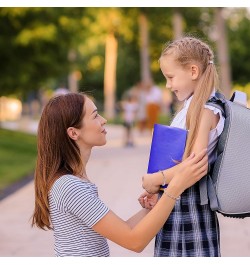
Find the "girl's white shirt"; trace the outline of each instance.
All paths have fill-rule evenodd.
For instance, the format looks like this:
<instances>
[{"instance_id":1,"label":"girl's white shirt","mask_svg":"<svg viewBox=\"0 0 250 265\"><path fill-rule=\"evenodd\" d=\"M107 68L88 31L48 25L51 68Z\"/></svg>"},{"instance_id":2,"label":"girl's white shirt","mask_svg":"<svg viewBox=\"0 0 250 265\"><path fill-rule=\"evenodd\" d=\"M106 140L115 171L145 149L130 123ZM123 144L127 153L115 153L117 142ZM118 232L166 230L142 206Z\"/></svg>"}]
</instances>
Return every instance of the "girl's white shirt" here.
<instances>
[{"instance_id":1,"label":"girl's white shirt","mask_svg":"<svg viewBox=\"0 0 250 265\"><path fill-rule=\"evenodd\" d=\"M220 110L215 107L208 105L205 104L204 107L211 110L215 115L219 114L219 120L216 127L209 132L208 153L208 157L209 163L213 163L216 160L217 156L216 147L218 140L218 138L222 132L223 131L225 119L222 114ZM186 100L185 101L181 110L177 113L172 122L170 126L186 129L186 120L187 112L193 96L192 96ZM214 96L216 92L213 92L210 97L210 98Z\"/></svg>"}]
</instances>

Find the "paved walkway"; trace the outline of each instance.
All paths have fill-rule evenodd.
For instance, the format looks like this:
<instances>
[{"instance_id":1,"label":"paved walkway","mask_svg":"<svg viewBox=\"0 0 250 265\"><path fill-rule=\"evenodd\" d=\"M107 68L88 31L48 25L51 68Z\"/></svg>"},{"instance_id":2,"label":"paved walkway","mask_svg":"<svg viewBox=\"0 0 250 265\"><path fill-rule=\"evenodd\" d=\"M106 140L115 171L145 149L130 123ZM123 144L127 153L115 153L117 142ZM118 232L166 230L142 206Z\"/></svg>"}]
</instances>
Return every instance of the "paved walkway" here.
<instances>
[{"instance_id":1,"label":"paved walkway","mask_svg":"<svg viewBox=\"0 0 250 265\"><path fill-rule=\"evenodd\" d=\"M107 136L108 140L108 144L104 147L93 149L92 156L89 162L88 169L88 173L90 177L98 186L100 196L112 210L125 220L141 208L137 201L138 195L142 193L141 182L141 177L146 170L150 145L150 136L139 136L136 131L136 146L133 148L123 148L122 143L123 130L121 126L113 126L109 125L107 128L108 132ZM30 226L30 218L32 214L34 202L33 182L31 182L13 194L0 201L0 257L24 257L53 256L53 235L51 231L44 231ZM234 219L228 218L218 215L221 229L221 248L222 256L227 257L250 257L250 218L242 219ZM144 251L138 254L127 250L109 241L111 256L116 257L148 257L153 255L153 240ZM30 128L35 134L37 123L27 124L21 128ZM19 127L10 123L5 126L12 127Z\"/></svg>"}]
</instances>

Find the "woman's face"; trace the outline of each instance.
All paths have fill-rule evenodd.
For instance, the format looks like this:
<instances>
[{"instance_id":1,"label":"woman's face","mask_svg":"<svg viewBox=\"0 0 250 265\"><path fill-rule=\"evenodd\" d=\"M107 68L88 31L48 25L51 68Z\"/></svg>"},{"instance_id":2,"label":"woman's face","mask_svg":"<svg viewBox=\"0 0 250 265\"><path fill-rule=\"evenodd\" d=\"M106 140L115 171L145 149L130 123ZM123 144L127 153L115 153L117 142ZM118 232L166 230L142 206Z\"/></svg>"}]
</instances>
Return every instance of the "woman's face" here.
<instances>
[{"instance_id":1,"label":"woman's face","mask_svg":"<svg viewBox=\"0 0 250 265\"><path fill-rule=\"evenodd\" d=\"M85 97L85 103L84 108L85 114L83 120L82 128L80 129L79 130L79 134L77 142L79 144L82 146L91 148L95 146L101 146L106 144L106 135L107 133L104 126L107 122L107 120L102 117L102 116L98 114L97 108L93 102L92 100L91 100L87 97Z\"/></svg>"}]
</instances>

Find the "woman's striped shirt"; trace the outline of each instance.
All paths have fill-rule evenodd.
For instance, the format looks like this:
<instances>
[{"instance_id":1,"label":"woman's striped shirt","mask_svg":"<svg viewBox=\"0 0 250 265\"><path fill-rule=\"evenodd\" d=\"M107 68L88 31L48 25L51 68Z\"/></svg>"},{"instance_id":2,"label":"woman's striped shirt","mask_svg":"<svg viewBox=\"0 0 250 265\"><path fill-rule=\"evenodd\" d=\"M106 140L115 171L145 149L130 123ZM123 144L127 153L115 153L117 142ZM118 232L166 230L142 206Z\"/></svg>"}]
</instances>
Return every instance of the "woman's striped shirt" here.
<instances>
[{"instance_id":1,"label":"woman's striped shirt","mask_svg":"<svg viewBox=\"0 0 250 265\"><path fill-rule=\"evenodd\" d=\"M93 256L97 257L102 256L109 256L109 249L106 238L105 238L93 230L92 227L109 212L109 208L99 199L97 188L94 184L83 180L73 175L65 175L56 180L51 189L49 195L50 216L54 231L55 247L55 256Z\"/></svg>"}]
</instances>

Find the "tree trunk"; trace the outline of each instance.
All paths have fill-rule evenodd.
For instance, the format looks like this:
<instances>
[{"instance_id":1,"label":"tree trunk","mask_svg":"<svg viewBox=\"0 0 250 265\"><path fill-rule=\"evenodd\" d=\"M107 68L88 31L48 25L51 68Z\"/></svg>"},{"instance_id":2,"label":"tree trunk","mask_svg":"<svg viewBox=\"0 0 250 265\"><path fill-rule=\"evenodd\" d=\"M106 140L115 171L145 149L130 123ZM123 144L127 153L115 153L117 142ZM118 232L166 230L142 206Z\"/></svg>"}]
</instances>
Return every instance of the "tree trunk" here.
<instances>
[{"instance_id":1,"label":"tree trunk","mask_svg":"<svg viewBox=\"0 0 250 265\"><path fill-rule=\"evenodd\" d=\"M68 87L70 92L78 92L78 82L75 72L72 70L70 74L68 76L68 86L70 87ZM71 49L68 54L68 59L70 64L73 65L74 65L74 63L76 59L76 52L72 49Z\"/></svg>"},{"instance_id":2,"label":"tree trunk","mask_svg":"<svg viewBox=\"0 0 250 265\"><path fill-rule=\"evenodd\" d=\"M173 18L172 20L174 35L174 39L177 39L182 37L183 35L183 18L181 13L179 9L178 8L174 8Z\"/></svg>"},{"instance_id":3,"label":"tree trunk","mask_svg":"<svg viewBox=\"0 0 250 265\"><path fill-rule=\"evenodd\" d=\"M228 44L226 27L222 12L223 12L223 8L218 7L220 8L216 8L215 13L215 19L217 30L217 36L216 40L219 69L220 83L220 87L227 99L228 97L229 99L231 92L231 77L230 64L228 48Z\"/></svg>"},{"instance_id":4,"label":"tree trunk","mask_svg":"<svg viewBox=\"0 0 250 265\"><path fill-rule=\"evenodd\" d=\"M78 92L78 81L76 77L76 73L75 72L71 72L68 76L68 80L69 88L70 92Z\"/></svg>"},{"instance_id":5,"label":"tree trunk","mask_svg":"<svg viewBox=\"0 0 250 265\"><path fill-rule=\"evenodd\" d=\"M139 16L139 25L140 45L140 60L141 68L140 66L141 72L141 81L144 83L149 83L152 79L152 77L150 67L149 48L149 40L148 27L148 23L147 18L145 14L141 13Z\"/></svg>"},{"instance_id":6,"label":"tree trunk","mask_svg":"<svg viewBox=\"0 0 250 265\"><path fill-rule=\"evenodd\" d=\"M118 44L113 32L107 36L106 41L105 59L104 80L104 107L105 117L109 119L113 119L115 116L115 102L116 82L116 78L117 56L117 52Z\"/></svg>"}]
</instances>

